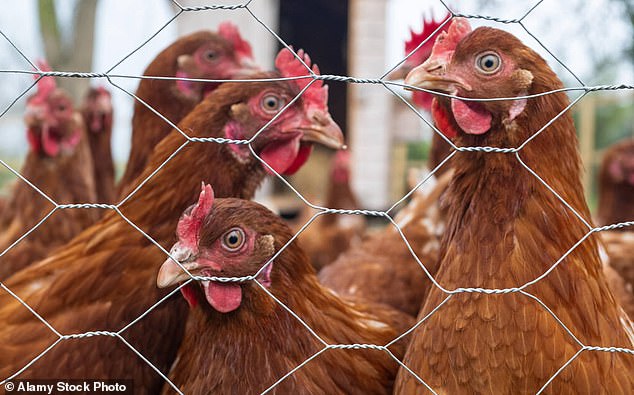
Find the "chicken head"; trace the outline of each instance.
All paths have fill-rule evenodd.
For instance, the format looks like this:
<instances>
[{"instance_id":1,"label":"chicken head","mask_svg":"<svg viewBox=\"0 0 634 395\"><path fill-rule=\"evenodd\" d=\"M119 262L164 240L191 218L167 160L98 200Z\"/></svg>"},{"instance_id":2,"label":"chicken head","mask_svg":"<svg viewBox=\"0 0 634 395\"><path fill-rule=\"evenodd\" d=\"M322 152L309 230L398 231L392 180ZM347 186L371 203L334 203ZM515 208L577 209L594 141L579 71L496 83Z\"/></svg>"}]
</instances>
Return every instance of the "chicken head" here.
<instances>
[{"instance_id":1,"label":"chicken head","mask_svg":"<svg viewBox=\"0 0 634 395\"><path fill-rule=\"evenodd\" d=\"M326 85L320 80L314 82L309 86L311 78L280 81L272 83L254 83L253 88L244 94L253 93L231 106L230 111L231 120L224 127L226 137L233 140L248 140L253 138L252 147L257 155L267 164L266 170L270 172L274 171L283 174L293 174L304 164L310 155L313 143L318 143L336 149L344 148L343 136L339 127L333 120L328 110L327 100L328 94ZM288 49L284 49L277 55L276 64L278 71L277 78L308 75L308 70ZM252 159L251 149L243 144L231 144L231 151L239 161L244 162ZM298 53L306 65L311 65L310 58L301 49ZM316 65L312 69L315 74L320 73ZM254 77L271 78L269 74ZM303 94L296 101L295 99L303 89ZM232 89L238 87L231 84Z\"/></svg>"},{"instance_id":2,"label":"chicken head","mask_svg":"<svg viewBox=\"0 0 634 395\"><path fill-rule=\"evenodd\" d=\"M213 190L210 185L203 185L198 202L186 210L179 221L177 228L178 241L172 248L170 253L180 264L169 258L162 264L157 277L157 285L162 288L190 279L190 275L209 277L243 277L255 275L260 284L268 288L271 284L271 271L274 263L269 261L275 252L275 239L266 229L271 223L271 213L260 205L247 201L232 199L221 199L214 201ZM202 280L200 284L205 298L209 305L219 312L228 313L239 308L243 299L244 285L237 281L216 281ZM191 283L180 289L188 302L193 307L200 303Z\"/></svg>"},{"instance_id":3,"label":"chicken head","mask_svg":"<svg viewBox=\"0 0 634 395\"><path fill-rule=\"evenodd\" d=\"M233 79L243 74L245 75L258 70L253 58L252 50L250 44L242 38L236 26L230 22L224 22L218 26L218 37L213 40L207 40L190 53L178 56L176 78L207 79ZM176 86L182 95L199 100L201 96L206 94L219 85L214 82L197 82L185 80L178 80Z\"/></svg>"},{"instance_id":4,"label":"chicken head","mask_svg":"<svg viewBox=\"0 0 634 395\"><path fill-rule=\"evenodd\" d=\"M507 33L500 30L484 27L472 31L467 19L455 18L451 23L448 32L439 35L429 59L409 73L405 80L406 84L468 99L501 98L510 98L510 100L484 101L463 100L458 98L438 97L432 109L434 119L450 137L455 137L461 131L470 135L482 135L491 130L494 124L510 125L525 110L527 99L512 99L526 95L533 84L533 74L531 70L544 65L530 63L537 58L526 53L527 49L518 39Z\"/></svg>"},{"instance_id":5,"label":"chicken head","mask_svg":"<svg viewBox=\"0 0 634 395\"><path fill-rule=\"evenodd\" d=\"M32 151L44 156L55 157L62 153L72 152L81 139L81 129L83 125L81 118L74 110L73 103L68 93L57 87L54 77L34 75L37 80L37 92L27 99L24 121L27 127L27 139ZM42 61L37 63L41 71L47 71L51 70L46 62Z\"/></svg>"},{"instance_id":6,"label":"chicken head","mask_svg":"<svg viewBox=\"0 0 634 395\"><path fill-rule=\"evenodd\" d=\"M82 108L82 112L86 114L85 118L87 122L86 128L92 133L99 133L104 131L111 127L113 118L113 111L111 93L103 86L91 87L86 96Z\"/></svg>"},{"instance_id":7,"label":"chicken head","mask_svg":"<svg viewBox=\"0 0 634 395\"><path fill-rule=\"evenodd\" d=\"M428 59L431 53L435 38L442 32L447 31L449 24L444 22L452 15L448 14L437 21L433 16L429 19L423 16L423 24L421 32L417 33L410 29L410 39L405 42L405 55L411 54L401 65L401 66L389 74L387 78L393 80L401 79L405 78L410 71ZM422 91L414 91L412 95L412 100L418 107L429 111L432 104L433 95Z\"/></svg>"}]
</instances>

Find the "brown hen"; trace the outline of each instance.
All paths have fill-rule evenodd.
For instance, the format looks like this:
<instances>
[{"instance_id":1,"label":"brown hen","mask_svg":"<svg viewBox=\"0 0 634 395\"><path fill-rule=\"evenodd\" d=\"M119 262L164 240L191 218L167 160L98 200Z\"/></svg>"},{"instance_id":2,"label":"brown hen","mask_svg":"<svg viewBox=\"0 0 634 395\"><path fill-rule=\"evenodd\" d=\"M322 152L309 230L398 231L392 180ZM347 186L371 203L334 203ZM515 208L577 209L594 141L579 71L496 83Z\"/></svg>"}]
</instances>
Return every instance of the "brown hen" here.
<instances>
[{"instance_id":1,"label":"brown hen","mask_svg":"<svg viewBox=\"0 0 634 395\"><path fill-rule=\"evenodd\" d=\"M344 253L332 264L318 272L321 283L343 296L353 297L363 300L386 304L415 317L420 309L424 297L432 284L428 276L409 250L397 228L389 223L384 229L368 236L358 245L352 247ZM439 197L446 188L451 176L450 172L444 174L438 182L433 176L413 195L412 200L402 209L394 219L415 254L432 276L437 269L437 264L440 238L444 229L443 215L438 206Z\"/></svg>"},{"instance_id":2,"label":"brown hen","mask_svg":"<svg viewBox=\"0 0 634 395\"><path fill-rule=\"evenodd\" d=\"M92 161L85 128L80 114L75 109L68 93L57 87L54 77L43 77L37 83L37 93L28 99L24 118L27 128L27 138L30 148L20 173L28 181L58 204L97 203ZM56 247L64 244L98 219L98 211L83 209L66 209L56 211L26 237L0 256L0 280L4 280L15 272L44 257ZM33 228L56 207L35 189L22 180L17 180L4 208L0 213L0 252L2 252ZM42 71L49 71L48 65L40 64Z\"/></svg>"},{"instance_id":3,"label":"brown hen","mask_svg":"<svg viewBox=\"0 0 634 395\"><path fill-rule=\"evenodd\" d=\"M87 136L93 160L94 176L96 186L97 200L100 203L109 204L114 202L115 196L115 187L114 182L115 172L111 147L113 112L111 96L110 92L104 87L91 87L87 93L82 104L81 111L87 131Z\"/></svg>"},{"instance_id":4,"label":"brown hen","mask_svg":"<svg viewBox=\"0 0 634 395\"><path fill-rule=\"evenodd\" d=\"M421 320L437 308L414 332L403 363L438 394L534 394L542 389L549 394L628 394L634 391L634 358L628 354L586 350L564 329L555 316L585 345L607 347L632 347L632 326L611 293L602 271L597 242L593 235L576 245L591 230L522 164L535 172L584 218L590 218L580 180L581 165L572 117L565 110L569 100L564 92L558 92L529 99L483 102L438 97L441 112L436 113L455 131L457 146L518 147L533 137L518 153L459 152L453 164L455 175L445 196L449 212L447 229L443 235L437 281L448 291L463 287L512 290L493 294L472 291L450 294L433 287L419 315ZM429 59L406 77L407 84L468 98L515 97L560 89L562 84L543 59L513 36L501 30L485 27L472 31L466 19L455 18L447 33L440 36ZM395 392L401 394L426 393L431 392L409 372L401 368L397 379ZM554 118L553 123L540 133L535 134ZM512 289L521 286L522 292Z\"/></svg>"},{"instance_id":5,"label":"brown hen","mask_svg":"<svg viewBox=\"0 0 634 395\"><path fill-rule=\"evenodd\" d=\"M630 138L622 141L609 147L604 155L600 170L599 179L599 196L597 220L600 225L607 225L630 221L634 221L634 138ZM625 227L620 231L632 231L631 227Z\"/></svg>"},{"instance_id":6,"label":"brown hen","mask_svg":"<svg viewBox=\"0 0 634 395\"><path fill-rule=\"evenodd\" d=\"M120 338L112 335L66 339L57 344L25 371L21 371L30 361L59 338L16 299L4 291L0 296L0 377L4 379L19 372L19 378L57 378L134 379L134 393L157 393L164 382L149 364L166 374L182 337L187 309L181 298L172 298L156 304L169 293L155 288L156 271L166 256L136 226L166 249L176 241L173 228L180 215L193 201L202 180L214 186L217 196L250 198L267 172L245 144L220 144L213 142L188 142L174 129L157 147L139 180L149 177L156 168L163 165L137 192L123 203L118 212L111 212L48 258L12 276L4 285L17 295L62 334L77 334L92 331L120 332ZM251 149L280 173L296 171L307 159L314 141L339 149L343 144L343 136L327 110L327 90L320 80L313 84L298 101L288 104L309 81L301 79L273 82L225 83L208 95L179 125L197 138L249 139L276 116L274 121L251 142ZM279 72L259 74L260 78L293 77L307 70L285 49L276 59ZM141 353L150 363L137 356L135 351ZM303 62L311 64L306 56Z\"/></svg>"},{"instance_id":7,"label":"brown hen","mask_svg":"<svg viewBox=\"0 0 634 395\"><path fill-rule=\"evenodd\" d=\"M294 234L281 219L259 204L237 199L214 199L212 187L206 186L201 193L197 205L187 210L179 222L177 232L179 239L170 252L190 274L212 279L184 285L182 291L191 308L183 341L169 378L184 393L193 394L216 393L260 393L273 385L273 394L390 394L398 365L385 351L368 349L355 350L331 349L320 354L289 376L284 377L327 345L366 344L382 346L388 344L411 326L413 319L380 305L367 304L357 305L340 299L319 284L313 268L297 241L286 246ZM166 287L190 278L175 261L168 258L160 269L157 280L159 286ZM255 276L258 282L221 282L212 280L213 276L220 277ZM389 348L397 358L403 357L404 345L398 342ZM316 333L315 337L287 308ZM166 385L164 393L172 393L171 387Z\"/></svg>"},{"instance_id":8,"label":"brown hen","mask_svg":"<svg viewBox=\"0 0 634 395\"><path fill-rule=\"evenodd\" d=\"M343 252L360 241L362 235L366 227L365 217L361 215L333 214L327 214L316 217L298 236L304 251L308 255L309 260L317 271L333 262ZM335 209L356 210L361 208L350 184L350 151L337 151L331 162L331 169L327 187L326 196L323 206L329 208ZM314 216L316 211L305 205L298 220L294 221L293 228L296 233Z\"/></svg>"},{"instance_id":9,"label":"brown hen","mask_svg":"<svg viewBox=\"0 0 634 395\"><path fill-rule=\"evenodd\" d=\"M607 252L607 263L616 273L610 274L608 278L622 277L621 281L614 279L613 289L617 297L631 319L634 319L634 227L633 223L634 219L634 139L630 138L613 145L606 151L601 166L599 177L599 196L598 221L601 226L631 223L629 226L618 227L609 231L602 231L600 235Z\"/></svg>"},{"instance_id":10,"label":"brown hen","mask_svg":"<svg viewBox=\"0 0 634 395\"><path fill-rule=\"evenodd\" d=\"M123 198L137 185L133 182L144 169L147 161L154 148L173 128L164 120L147 106L149 106L174 124L178 124L209 92L218 87L219 83L169 80L142 79L135 95L144 102L135 101L132 123L132 137L131 150L125 171L118 185L118 197ZM201 31L182 37L158 54L144 72L144 76L169 77L203 79L231 79L238 75L255 71L250 44L241 37L236 26L229 22L225 22L219 25L217 32Z\"/></svg>"}]
</instances>

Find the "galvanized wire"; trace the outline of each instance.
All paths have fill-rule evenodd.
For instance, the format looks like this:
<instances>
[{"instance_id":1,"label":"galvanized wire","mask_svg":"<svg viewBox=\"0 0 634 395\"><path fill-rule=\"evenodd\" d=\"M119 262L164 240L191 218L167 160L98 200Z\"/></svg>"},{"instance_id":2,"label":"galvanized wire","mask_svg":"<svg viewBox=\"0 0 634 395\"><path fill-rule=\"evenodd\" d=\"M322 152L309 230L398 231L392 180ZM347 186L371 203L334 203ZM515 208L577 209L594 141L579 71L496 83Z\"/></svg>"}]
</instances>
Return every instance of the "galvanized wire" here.
<instances>
[{"instance_id":1,"label":"galvanized wire","mask_svg":"<svg viewBox=\"0 0 634 395\"><path fill-rule=\"evenodd\" d=\"M537 297L527 292L526 288L544 279L590 236L598 232L634 226L634 221L630 221L593 228L590 218L584 218L532 169L521 158L520 154L525 146L590 92L632 90L634 86L626 84L588 86L530 32L523 23L524 19L540 5L543 0L537 2L519 18L505 19L494 16L456 13L443 0L439 0L452 16L437 28L438 32L455 17L486 20L506 24L518 24L548 52L563 67L575 78L579 85L536 94L505 98L472 99L434 92L391 81L384 78L408 59L414 52L429 40L424 41L415 49L377 78L362 78L340 75L318 75L293 51L294 55L306 68L306 76L282 78L231 80L182 78L117 74L112 71L146 45L183 13L216 10L244 10L285 48L293 50L283 39L250 9L251 0L241 4L227 5L205 5L185 8L176 0L171 1L179 9L171 18L137 47L104 72L60 71L41 71L3 31L0 35L36 70L0 70L0 73L36 75L40 77L79 78L101 78L142 104L181 134L187 140L118 204L81 203L77 204L59 204L2 160L1 164L55 207L48 214L1 253L0 257L31 234L57 210L98 209L112 209L125 221L177 264L191 277L117 332L95 330L82 333L61 334L36 311L2 282L0 287L28 310L38 320L57 336L56 340L23 367L9 377L1 378L0 385L17 377L61 342L67 340L103 336L118 338L155 371L178 393L182 393L172 382L143 355L123 338L122 333L137 323L185 286L195 281L244 282L252 281L303 326L323 347L284 375L261 393L268 393L312 360L329 349L353 350L370 349L387 353L402 368L434 394L434 389L390 351L389 347L414 332L458 293L480 293L488 295L518 293L534 301L554 318L579 347L578 351L555 372L537 393L542 393L557 376L583 352L607 352L634 355L634 348L586 345L563 323L549 307ZM560 201L562 205L588 228L587 233L573 245L541 275L515 287L496 289L461 287L449 290L442 286L419 258L391 213L421 187L458 152L477 152L514 154L519 163ZM318 81L333 81L357 84L381 85L406 105L438 135L451 145L452 151L447 157L411 190L384 211L370 210L349 210L325 207L312 203L255 152L252 142L288 108L294 104L311 85ZM227 144L246 145L253 156L304 203L317 212L293 235L294 236L252 275L239 277L195 276L156 241L120 211L120 206L135 195L188 144ZM320 216L328 214L375 216L385 218L397 231L409 252L434 286L446 294L444 300L406 331L385 345L371 344L329 344L312 329L308 323L258 281L258 276L309 226ZM306 79L312 79L277 115L247 140L192 137L133 93L118 85L113 79L119 78L170 80L185 80L195 82L265 82ZM458 147L432 124L425 116L397 91L397 86L467 101L493 101L530 99L561 92L582 92L566 108L517 147ZM35 85L37 80L15 98L1 114L0 118Z\"/></svg>"}]
</instances>

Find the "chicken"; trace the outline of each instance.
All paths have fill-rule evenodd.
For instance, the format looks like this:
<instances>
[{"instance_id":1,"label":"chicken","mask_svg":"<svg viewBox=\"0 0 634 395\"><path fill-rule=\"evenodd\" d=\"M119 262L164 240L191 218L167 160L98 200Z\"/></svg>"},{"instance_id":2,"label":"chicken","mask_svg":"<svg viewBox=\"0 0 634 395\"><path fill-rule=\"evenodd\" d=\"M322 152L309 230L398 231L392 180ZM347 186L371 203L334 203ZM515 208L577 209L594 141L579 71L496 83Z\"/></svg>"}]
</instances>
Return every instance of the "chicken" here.
<instances>
[{"instance_id":1,"label":"chicken","mask_svg":"<svg viewBox=\"0 0 634 395\"><path fill-rule=\"evenodd\" d=\"M157 393L164 381L149 364L166 373L173 360L183 333L187 309L180 297L163 300L169 292L156 289L156 271L166 256L157 245L168 248L176 241L173 228L183 210L190 206L202 180L212 185L218 197L250 198L266 174L265 166L251 154L251 150L278 172L285 174L295 171L308 159L313 142L341 149L344 137L327 110L327 88L321 80L313 83L297 101L290 102L311 79L289 79L273 82L224 83L208 95L178 126L195 138L249 139L269 122L269 126L248 145L241 144L220 144L214 141L186 141L181 133L175 129L157 146L139 180L147 178L162 164L162 168L120 206L119 212L110 211L96 224L80 234L56 253L9 278L4 285L29 305L60 333L71 335L103 330L91 338L78 336L64 339L25 370L21 370L35 357L60 338L6 291L0 295L0 379L19 374L19 378L113 378L134 380L134 393ZM254 75L259 79L290 78L308 72L288 50L283 50L275 60L278 71ZM135 356L135 350L148 359L149 363ZM306 55L303 62L311 64Z\"/></svg>"},{"instance_id":2,"label":"chicken","mask_svg":"<svg viewBox=\"0 0 634 395\"><path fill-rule=\"evenodd\" d=\"M607 256L608 251L606 248L603 270L611 290L618 302L631 320L634 319L634 284L630 281L624 280L624 275L629 275L632 279L632 257L634 257L634 239L632 239L632 232L625 233L615 232L605 232L601 234L602 240L609 250L611 255Z\"/></svg>"},{"instance_id":3,"label":"chicken","mask_svg":"<svg viewBox=\"0 0 634 395\"><path fill-rule=\"evenodd\" d=\"M111 149L111 145L113 114L111 95L109 91L103 87L91 87L87 93L81 107L81 111L87 131L87 136L93 160L94 174L98 202L109 204L114 202L115 198L114 180L115 172Z\"/></svg>"},{"instance_id":4,"label":"chicken","mask_svg":"<svg viewBox=\"0 0 634 395\"><path fill-rule=\"evenodd\" d=\"M413 256L396 227L390 224L383 229L366 237L359 245L355 245L345 252L331 265L322 269L319 273L320 282L342 296L354 297L363 300L386 304L415 317L420 309L422 301L431 284L430 279ZM398 214L394 220L399 227L413 251L432 276L436 272L440 237L443 231L443 219L437 203L441 194L445 189L451 176L450 172L445 174L437 181L433 176L415 192L411 201Z\"/></svg>"},{"instance_id":5,"label":"chicken","mask_svg":"<svg viewBox=\"0 0 634 395\"><path fill-rule=\"evenodd\" d=\"M628 138L610 147L605 154L601 166L599 178L599 199L597 220L600 225L608 225L623 222L634 221L634 138ZM632 227L620 229L623 231L630 231L634 230Z\"/></svg>"},{"instance_id":6,"label":"chicken","mask_svg":"<svg viewBox=\"0 0 634 395\"><path fill-rule=\"evenodd\" d=\"M96 203L96 195L91 156L81 115L74 108L68 93L57 87L54 77L43 77L37 83L37 93L28 98L24 117L27 128L27 139L30 148L20 173L28 181L54 201L59 204ZM13 187L12 193L0 215L0 267L0 281L33 262L45 257L54 248L64 244L81 231L96 221L99 213L94 210L76 209L58 210L40 224L39 223L56 207L33 187L19 179ZM42 71L50 71L49 66L42 62L39 66ZM17 244L12 245L35 227L33 231Z\"/></svg>"},{"instance_id":7,"label":"chicken","mask_svg":"<svg viewBox=\"0 0 634 395\"><path fill-rule=\"evenodd\" d=\"M136 185L132 183L144 169L149 156L156 145L172 130L172 126L148 107L149 106L176 125L186 115L210 92L217 88L218 83L195 82L191 81L142 79L135 95L147 104L135 100L132 124L132 143L128 162L124 173L118 184L118 196L123 199ZM254 63L250 44L242 38L236 26L229 22L224 22L218 26L218 32L200 31L181 38L162 51L145 70L144 75L149 76L206 79L231 79L242 74L256 70Z\"/></svg>"},{"instance_id":8,"label":"chicken","mask_svg":"<svg viewBox=\"0 0 634 395\"><path fill-rule=\"evenodd\" d=\"M435 38L441 33L446 31L448 25L444 22L452 15L448 14L437 21L433 16L428 20L426 16L423 16L423 23L421 32L417 34L414 30L410 29L410 38L405 42L404 46L405 56L410 55L400 66L389 74L387 78L392 79L404 79L410 71L427 60L431 53ZM412 94L412 101L420 108L426 111L430 111L432 103L433 95L422 91L414 91Z\"/></svg>"},{"instance_id":9,"label":"chicken","mask_svg":"<svg viewBox=\"0 0 634 395\"><path fill-rule=\"evenodd\" d=\"M340 299L319 284L308 258L296 241L286 246L294 234L282 220L260 204L238 199L214 199L212 188L204 185L198 203L186 211L179 221L177 229L178 241L171 249L172 256L180 261L191 275L226 277L254 276L258 282L224 282L204 280L197 284L188 282L181 290L191 308L183 343L170 373L170 380L183 392L189 394L220 393L259 393L274 385L274 393L379 394L390 394L398 366L388 353L378 350L328 350L277 384L288 373L328 345L357 344L387 345L412 326L413 319L379 305L358 306ZM159 287L167 287L191 278L174 260L168 258L160 269L156 280ZM390 349L397 358L403 357L405 346L397 341ZM300 320L293 316L288 309L299 316L317 335L312 335ZM164 393L172 393L171 387L166 385ZM269 291L278 301L269 296Z\"/></svg>"},{"instance_id":10,"label":"chicken","mask_svg":"<svg viewBox=\"0 0 634 395\"><path fill-rule=\"evenodd\" d=\"M298 236L303 248L317 272L323 267L335 261L338 256L360 240L366 226L365 216L359 215L334 214L326 214L316 218ZM337 152L332 160L329 181L323 206L335 209L358 210L360 206L350 184L350 152L341 150ZM304 206L298 220L294 222L293 227L295 234L314 216L316 211L308 206Z\"/></svg>"},{"instance_id":11,"label":"chicken","mask_svg":"<svg viewBox=\"0 0 634 395\"><path fill-rule=\"evenodd\" d=\"M560 90L540 97L488 102L469 101L437 96L440 111L436 112L456 133L456 144L461 147L523 147L518 153L471 151L460 152L453 163L454 176L444 197L449 212L447 228L443 236L436 280L446 291L433 286L418 317L422 324L414 331L403 363L430 387L425 386L407 370L400 368L395 385L395 394L430 393L429 387L439 394L583 394L630 394L634 392L634 358L624 353L585 349L580 345L633 348L632 325L611 294L602 271L596 237L592 233L585 239L589 229L541 180L548 185L583 218L590 218L580 179L581 164L572 116L565 110L569 101L558 78L539 55L509 33L494 28L482 27L472 31L467 19L455 18L446 34L438 37L429 60L409 73L405 84L472 99L516 97ZM479 288L508 290L491 294L479 292ZM540 181L523 164L540 176ZM552 119L552 124L538 133Z\"/></svg>"},{"instance_id":12,"label":"chicken","mask_svg":"<svg viewBox=\"0 0 634 395\"><path fill-rule=\"evenodd\" d=\"M629 226L620 227L609 231L602 231L600 235L608 255L605 270L615 270L612 274L606 273L607 277L613 279L612 288L620 303L628 314L630 318L634 319L634 225L630 224L634 222L634 137L620 142L609 148L605 154L600 171L598 221L601 226L630 223ZM623 278L619 280L614 278L618 276Z\"/></svg>"},{"instance_id":13,"label":"chicken","mask_svg":"<svg viewBox=\"0 0 634 395\"><path fill-rule=\"evenodd\" d=\"M333 265L320 271L319 278L322 283L340 294L387 304L413 316L417 315L424 297L430 285L429 277L425 270L432 276L435 272L438 254L439 240L444 228L444 220L442 211L438 206L438 199L446 187L449 177L442 174L451 168L447 164L436 170L435 175L442 177L439 185L435 187L436 177L431 177L423 187L414 194L414 198L404 207L395 219L412 250L426 268L424 270L413 256L398 230L391 224L379 232L369 236L360 244L352 247L338 258ZM411 31L411 38L405 44L406 55L415 50L402 66L387 77L393 79L402 78L412 69L426 60L430 55L434 37L441 32L446 30L446 25L441 28L448 15L440 21L423 19L423 27L420 34ZM449 154L450 147L439 134L433 133L429 166L433 169ZM425 111L431 111L432 95L418 91L413 93L412 98L415 104ZM411 186L412 190L419 181L415 181ZM420 48L416 48L427 40Z\"/></svg>"},{"instance_id":14,"label":"chicken","mask_svg":"<svg viewBox=\"0 0 634 395\"><path fill-rule=\"evenodd\" d=\"M430 56L435 38L441 33L446 31L448 26L445 22L451 15L447 14L440 21L436 21L433 17L428 20L424 16L422 30L419 34L410 29L410 39L404 43L405 56L412 53L402 64L399 68L390 73L387 78L394 79L403 79L412 69L421 64ZM430 149L428 168L432 169L436 168L451 152L451 147L444 138L437 133L433 133ZM433 95L422 91L414 91L412 94L412 101L418 108L426 112L433 112L438 104L434 99ZM437 175L439 176L450 168L447 164L437 169ZM445 129L445 125L437 123L436 127L443 133Z\"/></svg>"}]
</instances>

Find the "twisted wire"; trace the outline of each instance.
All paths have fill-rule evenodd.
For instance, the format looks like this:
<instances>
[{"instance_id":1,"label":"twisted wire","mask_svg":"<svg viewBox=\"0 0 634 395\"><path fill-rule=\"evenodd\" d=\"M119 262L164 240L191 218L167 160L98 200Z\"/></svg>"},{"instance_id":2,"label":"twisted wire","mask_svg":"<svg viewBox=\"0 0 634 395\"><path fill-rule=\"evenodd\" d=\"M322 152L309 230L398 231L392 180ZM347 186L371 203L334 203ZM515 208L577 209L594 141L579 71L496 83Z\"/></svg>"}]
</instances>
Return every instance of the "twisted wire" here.
<instances>
[{"instance_id":1,"label":"twisted wire","mask_svg":"<svg viewBox=\"0 0 634 395\"><path fill-rule=\"evenodd\" d=\"M604 352L634 355L633 348L590 345L582 343L548 306L536 296L527 292L526 288L544 279L573 251L594 233L634 226L634 220L594 228L588 219L584 218L532 169L522 161L520 154L525 146L558 118L571 109L585 95L592 92L634 90L633 84L586 85L522 23L544 0L537 1L522 17L508 19L487 15L456 13L443 0L439 0L451 15L437 30L456 17L485 20L505 24L518 24L576 79L580 86L559 89L537 94L506 98L493 98L475 99L434 92L383 79L409 58L426 40L378 78L361 78L344 75L316 75L293 50L294 55L307 69L305 76L256 80L229 80L233 82L273 81L311 79L307 86L249 140L208 137L192 137L133 93L116 84L112 79L121 78L168 80L185 80L195 82L223 82L228 80L219 80L114 74L113 70L142 48L183 13L222 10L231 11L244 10L285 48L292 50L286 42L250 9L251 0L238 4L227 5L215 4L185 7L176 0L171 1L179 10L164 24L137 47L104 72L60 71L41 71L1 29L0 34L34 70L0 70L0 73L31 74L39 76L38 80L45 77L74 78L82 79L105 78L111 84L145 106L185 137L186 141L118 204L83 203L59 204L2 160L1 164L55 207L42 219L1 253L0 257L31 234L57 210L100 209L112 209L189 275L189 279L166 295L143 313L118 331L93 330L82 333L61 334L33 308L4 284L0 282L0 287L23 306L58 338L14 374L0 381L0 385L18 376L63 341L104 336L118 338L157 373L178 393L183 393L150 361L123 338L122 333L137 323L185 286L194 281L209 281L231 283L253 282L300 323L323 347L276 381L261 393L266 394L318 356L329 349L352 350L366 349L385 352L413 377L435 395L434 389L390 351L389 347L419 328L457 294L479 293L489 295L521 294L538 304L555 319L580 348L549 379L537 393L542 393L556 377L584 352ZM541 275L525 284L501 289L490 289L478 287L459 287L450 291L439 284L413 250L401 228L393 219L390 213L420 187L457 152L473 152L515 154L518 162L556 196L567 210L581 220L588 228L588 232L568 250ZM353 210L322 207L310 202L299 191L258 156L251 143L307 90L315 81L330 81L359 84L381 85L406 105L452 147L452 152L423 180L385 211L357 209ZM240 277L194 276L176 259L155 240L120 211L119 207L134 195L189 143L201 143L247 145L252 155L304 203L317 211L288 242L254 274ZM385 218L394 226L411 254L432 284L446 294L444 300L406 331L384 345L354 343L350 344L330 344L322 338L299 316L258 281L258 276L318 217L326 214L371 216ZM582 92L579 96L548 123L518 147L457 147L400 94L392 87L401 87L469 101L496 101L529 99L561 92ZM22 92L0 113L1 117L36 84L37 80Z\"/></svg>"}]
</instances>

